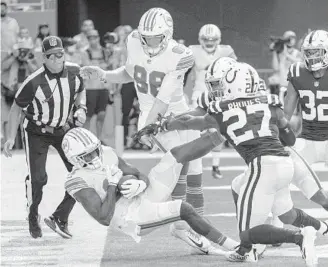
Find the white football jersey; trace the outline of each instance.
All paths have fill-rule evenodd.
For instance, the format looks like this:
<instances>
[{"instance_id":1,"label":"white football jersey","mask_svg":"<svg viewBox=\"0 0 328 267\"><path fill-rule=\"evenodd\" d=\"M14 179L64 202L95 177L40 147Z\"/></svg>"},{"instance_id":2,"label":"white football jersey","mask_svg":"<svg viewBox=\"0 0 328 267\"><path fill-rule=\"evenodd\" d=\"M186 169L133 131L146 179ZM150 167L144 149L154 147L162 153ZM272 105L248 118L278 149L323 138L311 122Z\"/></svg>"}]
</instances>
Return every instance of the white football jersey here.
<instances>
[{"instance_id":1,"label":"white football jersey","mask_svg":"<svg viewBox=\"0 0 328 267\"><path fill-rule=\"evenodd\" d=\"M206 89L205 80L205 76L207 69L211 63L212 63L217 59L223 57L230 57L234 59L237 59L233 49L230 45L219 45L213 54L209 54L203 49L201 45L191 45L189 48L191 49L195 59L194 69L195 73L195 80L194 91L205 91Z\"/></svg>"},{"instance_id":2,"label":"white football jersey","mask_svg":"<svg viewBox=\"0 0 328 267\"><path fill-rule=\"evenodd\" d=\"M104 200L106 196L106 191L108 185L107 180L111 174L111 169L114 165L118 166L118 157L113 149L108 149L103 154L104 168L94 169L96 170L84 168L75 168L68 174L67 179L65 183L65 188L70 195L74 196L75 193L84 188L94 188L102 200Z\"/></svg>"},{"instance_id":3,"label":"white football jersey","mask_svg":"<svg viewBox=\"0 0 328 267\"><path fill-rule=\"evenodd\" d=\"M184 76L187 70L193 66L194 60L191 50L173 40L170 40L166 49L159 54L153 57L148 56L144 51L139 38L139 33L135 30L127 37L127 49L128 55L126 65L126 70L134 80L136 90L140 106L141 112L139 120L145 120L154 103L156 97L158 99L169 105L168 109L168 113L172 112L178 114L188 110L188 106L184 98L183 85ZM139 122L139 126L143 126Z\"/></svg>"}]
</instances>

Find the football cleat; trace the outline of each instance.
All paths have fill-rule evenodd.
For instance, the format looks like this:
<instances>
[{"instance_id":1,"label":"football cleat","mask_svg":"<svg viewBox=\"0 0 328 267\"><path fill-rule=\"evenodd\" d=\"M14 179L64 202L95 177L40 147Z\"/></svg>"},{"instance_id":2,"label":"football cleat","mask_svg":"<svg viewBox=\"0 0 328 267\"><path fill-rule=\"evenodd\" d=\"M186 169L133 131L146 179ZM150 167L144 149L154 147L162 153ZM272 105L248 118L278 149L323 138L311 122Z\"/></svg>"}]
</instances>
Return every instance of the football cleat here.
<instances>
[{"instance_id":1,"label":"football cleat","mask_svg":"<svg viewBox=\"0 0 328 267\"><path fill-rule=\"evenodd\" d=\"M42 237L42 231L40 225L40 218L41 218L39 214L37 215L29 214L28 218L29 226L29 230L30 234L33 238L37 238Z\"/></svg>"},{"instance_id":2,"label":"football cleat","mask_svg":"<svg viewBox=\"0 0 328 267\"><path fill-rule=\"evenodd\" d=\"M212 166L212 175L214 179L222 179L223 177L220 171L218 166Z\"/></svg>"},{"instance_id":3,"label":"football cleat","mask_svg":"<svg viewBox=\"0 0 328 267\"><path fill-rule=\"evenodd\" d=\"M212 246L212 245L209 240L202 236L194 232L193 230L184 228L178 229L177 228L174 223L170 227L170 231L173 236L180 239L186 243L192 248L190 252L193 255L224 255L227 253L222 250L218 248Z\"/></svg>"},{"instance_id":4,"label":"football cleat","mask_svg":"<svg viewBox=\"0 0 328 267\"><path fill-rule=\"evenodd\" d=\"M318 266L318 258L316 254L316 250L314 242L315 242L316 236L316 231L313 227L309 226L301 229L301 233L303 237L300 247L303 259L305 260L306 264L307 267L314 267Z\"/></svg>"},{"instance_id":5,"label":"football cleat","mask_svg":"<svg viewBox=\"0 0 328 267\"><path fill-rule=\"evenodd\" d=\"M50 216L46 218L45 217L44 221L47 226L62 237L68 239L72 238L72 234L68 231L68 223L66 222L60 221L59 218L52 216Z\"/></svg>"},{"instance_id":6,"label":"football cleat","mask_svg":"<svg viewBox=\"0 0 328 267\"><path fill-rule=\"evenodd\" d=\"M247 250L241 246L238 246L235 250L227 253L226 255L226 259L231 262L250 262L254 263L258 261L258 254L255 248L253 248L249 251L250 250Z\"/></svg>"}]
</instances>

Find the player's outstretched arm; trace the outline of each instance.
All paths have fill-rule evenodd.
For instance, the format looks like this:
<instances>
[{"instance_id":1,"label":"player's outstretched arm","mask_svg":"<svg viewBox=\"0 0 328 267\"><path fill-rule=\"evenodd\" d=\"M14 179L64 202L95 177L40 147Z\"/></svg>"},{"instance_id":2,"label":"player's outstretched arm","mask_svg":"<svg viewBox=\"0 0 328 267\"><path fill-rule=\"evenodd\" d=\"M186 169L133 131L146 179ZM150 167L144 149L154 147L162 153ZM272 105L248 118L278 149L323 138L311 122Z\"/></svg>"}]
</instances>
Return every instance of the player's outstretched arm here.
<instances>
[{"instance_id":1,"label":"player's outstretched arm","mask_svg":"<svg viewBox=\"0 0 328 267\"><path fill-rule=\"evenodd\" d=\"M133 78L130 76L126 70L125 66L123 66L114 70L106 71L97 66L85 66L80 69L80 74L83 79L99 80L105 83L120 83L118 84L133 82Z\"/></svg>"},{"instance_id":2,"label":"player's outstretched arm","mask_svg":"<svg viewBox=\"0 0 328 267\"><path fill-rule=\"evenodd\" d=\"M285 116L284 113L280 108L276 108L277 120L277 125L279 129L279 138L283 145L292 146L294 145L296 141L296 137L289 122Z\"/></svg>"},{"instance_id":3,"label":"player's outstretched arm","mask_svg":"<svg viewBox=\"0 0 328 267\"><path fill-rule=\"evenodd\" d=\"M211 115L207 114L206 115L201 117L199 116L195 117L195 116L188 115L180 116L178 117L168 121L166 125L166 129L170 131L173 130L199 130L201 131L205 129L215 128L219 128L218 127L216 120Z\"/></svg>"},{"instance_id":4,"label":"player's outstretched arm","mask_svg":"<svg viewBox=\"0 0 328 267\"><path fill-rule=\"evenodd\" d=\"M185 163L202 157L209 153L212 149L216 147L225 141L225 138L220 134L216 131L212 132L208 132L200 137L200 138L194 140L190 142L176 147L172 149L171 150L172 155L178 160L176 161L183 164Z\"/></svg>"},{"instance_id":5,"label":"player's outstretched arm","mask_svg":"<svg viewBox=\"0 0 328 267\"><path fill-rule=\"evenodd\" d=\"M106 179L103 186L106 187L107 193L106 198L102 201L97 192L92 188L86 188L82 189L75 193L74 192L74 197L77 201L81 203L85 210L96 220L102 225L109 226L111 220L113 216L115 210L116 200L116 185L108 183Z\"/></svg>"}]
</instances>

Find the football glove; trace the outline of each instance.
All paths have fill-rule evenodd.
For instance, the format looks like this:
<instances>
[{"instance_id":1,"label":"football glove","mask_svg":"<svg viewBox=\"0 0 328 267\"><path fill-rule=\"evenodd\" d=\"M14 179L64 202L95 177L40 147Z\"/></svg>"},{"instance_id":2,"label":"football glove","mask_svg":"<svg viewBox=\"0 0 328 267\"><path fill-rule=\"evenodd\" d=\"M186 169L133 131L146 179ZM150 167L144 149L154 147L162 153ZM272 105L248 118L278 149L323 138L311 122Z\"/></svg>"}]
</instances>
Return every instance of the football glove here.
<instances>
[{"instance_id":1,"label":"football glove","mask_svg":"<svg viewBox=\"0 0 328 267\"><path fill-rule=\"evenodd\" d=\"M145 182L141 180L137 180L132 179L125 181L122 185L122 190L120 191L123 196L128 199L132 199L131 198L136 196L143 192L146 188L147 186Z\"/></svg>"},{"instance_id":2,"label":"football glove","mask_svg":"<svg viewBox=\"0 0 328 267\"><path fill-rule=\"evenodd\" d=\"M109 169L108 167L107 172L107 177L108 183L113 185L117 186L118 183L121 178L122 178L123 174L121 170L121 168L120 170L116 164Z\"/></svg>"}]
</instances>

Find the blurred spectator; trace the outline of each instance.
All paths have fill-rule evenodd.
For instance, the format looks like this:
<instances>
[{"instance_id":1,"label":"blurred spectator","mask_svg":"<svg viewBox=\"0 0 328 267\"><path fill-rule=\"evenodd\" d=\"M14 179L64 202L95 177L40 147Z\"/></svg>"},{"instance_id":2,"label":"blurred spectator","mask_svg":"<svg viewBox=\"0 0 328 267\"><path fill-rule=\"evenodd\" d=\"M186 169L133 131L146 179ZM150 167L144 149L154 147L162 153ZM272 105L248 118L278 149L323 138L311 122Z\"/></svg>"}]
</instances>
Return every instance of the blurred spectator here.
<instances>
[{"instance_id":1,"label":"blurred spectator","mask_svg":"<svg viewBox=\"0 0 328 267\"><path fill-rule=\"evenodd\" d=\"M19 36L17 39L17 43L13 45L13 52L6 56L1 58L1 107L2 112L1 117L2 128L3 130L2 135L5 140L7 133L6 124L7 122L9 110L13 102L14 96L19 87L23 82L25 78L37 69L37 63L34 57L33 48L33 41L29 34L28 30L24 27L21 27Z\"/></svg>"},{"instance_id":2,"label":"blurred spectator","mask_svg":"<svg viewBox=\"0 0 328 267\"><path fill-rule=\"evenodd\" d=\"M131 137L133 133L129 132L130 118L130 113L136 98L137 98L136 92L133 83L130 83L121 85L116 84L116 91L120 90L122 102L121 106L122 114L122 124L124 128L124 146L129 147L133 146ZM125 65L127 58L127 54L126 47L125 43L128 36L133 30L131 26L127 25L122 25L117 27L114 31L118 34L119 38L118 43L114 45L113 50L113 61L112 59L113 69L115 69Z\"/></svg>"},{"instance_id":3,"label":"blurred spectator","mask_svg":"<svg viewBox=\"0 0 328 267\"><path fill-rule=\"evenodd\" d=\"M288 83L287 80L287 76L288 70L291 64L302 60L302 57L300 51L295 48L296 42L296 34L292 31L286 31L283 36L282 40L287 40L283 45L283 47L281 51L277 50L273 50L272 65L272 66L275 72L276 71L279 76L279 83L280 87L287 87Z\"/></svg>"},{"instance_id":4,"label":"blurred spectator","mask_svg":"<svg viewBox=\"0 0 328 267\"><path fill-rule=\"evenodd\" d=\"M49 25L47 24L39 24L38 29L38 33L35 40L35 49L37 52L40 48L41 53L42 51L42 42L46 36L47 37L50 36L50 32Z\"/></svg>"},{"instance_id":5,"label":"blurred spectator","mask_svg":"<svg viewBox=\"0 0 328 267\"><path fill-rule=\"evenodd\" d=\"M76 49L76 42L73 38L69 38L69 37L67 38L62 38L63 45L65 52L65 61L75 63L79 65L82 65L82 53Z\"/></svg>"},{"instance_id":6,"label":"blurred spectator","mask_svg":"<svg viewBox=\"0 0 328 267\"><path fill-rule=\"evenodd\" d=\"M95 134L99 139L103 141L102 135L102 131L105 115L106 108L109 103L109 91L108 89L109 85L97 80L88 80L85 84L87 100L87 120L84 126ZM99 34L97 30L91 30L87 32L87 36L89 43L89 48L82 52L82 65L98 66L103 69L107 71L109 65L108 64L109 61L107 52L105 48L100 45L100 39Z\"/></svg>"},{"instance_id":7,"label":"blurred spectator","mask_svg":"<svg viewBox=\"0 0 328 267\"><path fill-rule=\"evenodd\" d=\"M1 4L1 54L2 58L11 53L13 48L13 45L17 43L17 39L19 31L19 26L16 20L16 19L7 16L7 12L8 8L6 3L2 1Z\"/></svg>"},{"instance_id":8,"label":"blurred spectator","mask_svg":"<svg viewBox=\"0 0 328 267\"><path fill-rule=\"evenodd\" d=\"M73 37L73 38L77 43L76 48L81 51L83 51L87 49L89 45L89 42L87 36L87 32L91 31L89 30L94 30L94 24L92 20L84 20L82 24L81 31L81 33Z\"/></svg>"}]
</instances>

